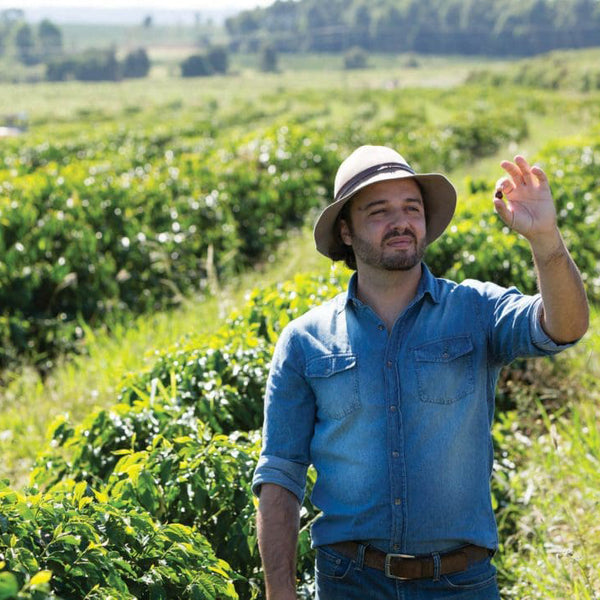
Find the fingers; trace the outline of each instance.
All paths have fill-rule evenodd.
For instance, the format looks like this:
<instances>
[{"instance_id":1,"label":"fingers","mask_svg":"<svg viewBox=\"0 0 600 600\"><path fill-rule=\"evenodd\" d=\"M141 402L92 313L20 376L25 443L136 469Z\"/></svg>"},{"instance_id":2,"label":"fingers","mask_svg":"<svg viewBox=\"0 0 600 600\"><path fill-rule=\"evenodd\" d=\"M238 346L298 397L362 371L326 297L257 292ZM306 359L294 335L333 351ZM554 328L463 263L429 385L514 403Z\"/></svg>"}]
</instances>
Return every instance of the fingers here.
<instances>
[{"instance_id":1,"label":"fingers","mask_svg":"<svg viewBox=\"0 0 600 600\"><path fill-rule=\"evenodd\" d=\"M514 184L510 178L506 177L502 177L497 181L495 186L496 194L495 194L497 198L502 198L503 194L507 195L515 188Z\"/></svg>"},{"instance_id":2,"label":"fingers","mask_svg":"<svg viewBox=\"0 0 600 600\"><path fill-rule=\"evenodd\" d=\"M501 166L511 177L515 185L525 185L526 183L519 165L509 161L502 161Z\"/></svg>"},{"instance_id":3,"label":"fingers","mask_svg":"<svg viewBox=\"0 0 600 600\"><path fill-rule=\"evenodd\" d=\"M501 162L500 166L509 174L512 180L513 187L521 185L529 186L533 186L537 184L544 185L549 183L547 177L541 168L536 165L532 167L522 155L517 155L513 162L505 160ZM513 188L509 190L502 190L505 194L510 192Z\"/></svg>"},{"instance_id":4,"label":"fingers","mask_svg":"<svg viewBox=\"0 0 600 600\"><path fill-rule=\"evenodd\" d=\"M548 179L545 173L541 168L536 165L536 166L532 167L531 171L536 177L541 185L549 185Z\"/></svg>"}]
</instances>

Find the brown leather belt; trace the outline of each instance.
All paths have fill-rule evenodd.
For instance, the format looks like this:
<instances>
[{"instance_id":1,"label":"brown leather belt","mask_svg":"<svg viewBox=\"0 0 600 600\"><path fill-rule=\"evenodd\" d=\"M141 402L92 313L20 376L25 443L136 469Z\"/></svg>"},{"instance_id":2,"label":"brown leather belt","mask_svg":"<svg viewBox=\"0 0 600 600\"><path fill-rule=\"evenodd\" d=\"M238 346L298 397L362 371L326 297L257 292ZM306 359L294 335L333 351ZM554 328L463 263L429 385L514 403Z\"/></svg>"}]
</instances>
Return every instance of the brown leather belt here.
<instances>
[{"instance_id":1,"label":"brown leather belt","mask_svg":"<svg viewBox=\"0 0 600 600\"><path fill-rule=\"evenodd\" d=\"M433 578L435 570L435 560L433 554L416 556L400 554L387 554L370 545L366 547L364 558L364 565L383 571L389 577L405 580ZM443 575L465 571L472 562L482 560L491 556L494 552L489 549L473 545L468 545L449 552L439 553L440 568L439 575ZM349 541L329 545L329 547L349 558L355 559L360 545L356 542Z\"/></svg>"}]
</instances>

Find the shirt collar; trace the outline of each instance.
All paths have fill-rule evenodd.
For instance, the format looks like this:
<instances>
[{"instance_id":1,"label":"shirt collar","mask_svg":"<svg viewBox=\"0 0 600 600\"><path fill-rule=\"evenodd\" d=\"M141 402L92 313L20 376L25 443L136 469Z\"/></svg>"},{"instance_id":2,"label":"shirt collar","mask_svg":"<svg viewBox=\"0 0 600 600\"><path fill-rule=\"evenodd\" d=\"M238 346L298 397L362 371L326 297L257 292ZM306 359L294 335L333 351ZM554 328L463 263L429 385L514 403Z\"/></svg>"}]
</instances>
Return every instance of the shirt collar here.
<instances>
[{"instance_id":1,"label":"shirt collar","mask_svg":"<svg viewBox=\"0 0 600 600\"><path fill-rule=\"evenodd\" d=\"M431 273L425 263L422 263L422 274L414 301L419 301L426 293L436 305L440 300L440 295L438 281ZM340 312L350 303L357 307L364 305L356 296L357 279L357 274L355 271L349 280L347 292L344 298L344 301L340 307Z\"/></svg>"}]
</instances>

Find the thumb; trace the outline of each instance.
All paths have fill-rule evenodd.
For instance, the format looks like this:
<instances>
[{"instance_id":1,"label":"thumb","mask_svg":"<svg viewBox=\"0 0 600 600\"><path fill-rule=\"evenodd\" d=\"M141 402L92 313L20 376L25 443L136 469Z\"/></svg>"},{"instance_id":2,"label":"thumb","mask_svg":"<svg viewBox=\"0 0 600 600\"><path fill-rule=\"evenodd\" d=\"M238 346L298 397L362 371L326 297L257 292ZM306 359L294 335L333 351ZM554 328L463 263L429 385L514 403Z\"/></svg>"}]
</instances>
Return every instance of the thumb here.
<instances>
[{"instance_id":1,"label":"thumb","mask_svg":"<svg viewBox=\"0 0 600 600\"><path fill-rule=\"evenodd\" d=\"M504 202L502 199L495 197L494 200L494 207L496 212L504 223L511 228L514 221L514 217L513 213Z\"/></svg>"}]
</instances>

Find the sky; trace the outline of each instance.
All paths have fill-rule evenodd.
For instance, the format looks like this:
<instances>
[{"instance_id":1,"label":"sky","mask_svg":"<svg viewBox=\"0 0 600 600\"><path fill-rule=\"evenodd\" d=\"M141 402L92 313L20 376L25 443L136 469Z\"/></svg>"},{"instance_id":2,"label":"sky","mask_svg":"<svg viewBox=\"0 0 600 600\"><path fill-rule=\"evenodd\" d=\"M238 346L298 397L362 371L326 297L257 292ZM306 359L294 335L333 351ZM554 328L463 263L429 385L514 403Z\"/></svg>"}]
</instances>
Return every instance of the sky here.
<instances>
[{"instance_id":1,"label":"sky","mask_svg":"<svg viewBox=\"0 0 600 600\"><path fill-rule=\"evenodd\" d=\"M13 8L27 9L32 8L64 7L68 6L82 10L86 8L138 8L146 10L185 10L198 11L231 8L242 10L271 4L274 0L151 0L22 0L0 0L0 9Z\"/></svg>"},{"instance_id":2,"label":"sky","mask_svg":"<svg viewBox=\"0 0 600 600\"><path fill-rule=\"evenodd\" d=\"M57 23L135 23L145 16L152 15L157 23L193 21L195 13L220 21L229 15L259 6L263 7L272 4L274 0L0 0L0 11L11 8L24 10L26 19L35 22L47 18Z\"/></svg>"}]
</instances>

